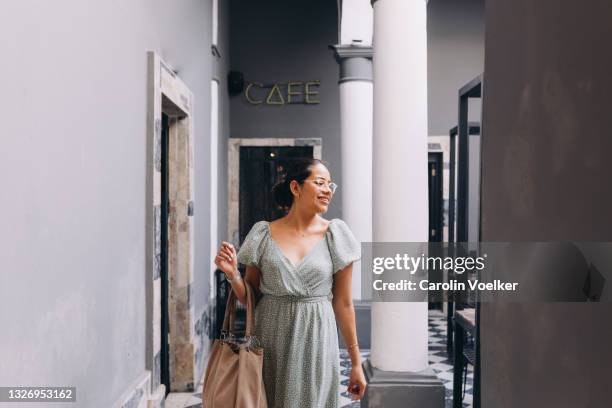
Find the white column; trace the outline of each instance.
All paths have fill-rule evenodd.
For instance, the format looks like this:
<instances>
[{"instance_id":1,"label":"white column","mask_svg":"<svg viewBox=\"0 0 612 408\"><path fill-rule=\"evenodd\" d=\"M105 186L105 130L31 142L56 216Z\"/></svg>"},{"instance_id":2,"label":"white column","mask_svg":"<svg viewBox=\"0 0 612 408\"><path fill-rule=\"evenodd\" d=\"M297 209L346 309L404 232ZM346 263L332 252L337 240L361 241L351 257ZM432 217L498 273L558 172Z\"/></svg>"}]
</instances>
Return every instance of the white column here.
<instances>
[{"instance_id":1,"label":"white column","mask_svg":"<svg viewBox=\"0 0 612 408\"><path fill-rule=\"evenodd\" d=\"M427 127L427 63L426 0L379 0L374 2L374 135L373 158L373 237L375 242L428 242ZM386 371L415 372L426 369L428 365L428 303L372 303L372 337L371 362L374 367Z\"/></svg>"},{"instance_id":2,"label":"white column","mask_svg":"<svg viewBox=\"0 0 612 408\"><path fill-rule=\"evenodd\" d=\"M342 195L342 215L359 242L372 242L372 126L373 104L372 65L372 48L368 46L339 45L333 47L335 54L340 66L340 78L339 83L340 105L342 176L342 184L339 191ZM353 269L352 291L353 299L361 299L361 263L355 263Z\"/></svg>"},{"instance_id":3,"label":"white column","mask_svg":"<svg viewBox=\"0 0 612 408\"><path fill-rule=\"evenodd\" d=\"M352 81L340 84L341 123L342 185L343 200L342 211L344 219L352 229L357 239L361 242L372 242L372 109L373 88L371 82ZM353 272L352 289L354 299L361 299L361 263L355 263Z\"/></svg>"}]
</instances>

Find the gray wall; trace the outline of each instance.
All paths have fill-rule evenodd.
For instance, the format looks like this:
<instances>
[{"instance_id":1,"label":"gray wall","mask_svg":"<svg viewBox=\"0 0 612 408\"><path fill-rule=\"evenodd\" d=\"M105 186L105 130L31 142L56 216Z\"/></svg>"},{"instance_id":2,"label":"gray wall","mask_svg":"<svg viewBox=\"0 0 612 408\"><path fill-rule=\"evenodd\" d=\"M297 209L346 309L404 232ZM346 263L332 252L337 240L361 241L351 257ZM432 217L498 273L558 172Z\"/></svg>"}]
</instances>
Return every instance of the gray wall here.
<instances>
[{"instance_id":1,"label":"gray wall","mask_svg":"<svg viewBox=\"0 0 612 408\"><path fill-rule=\"evenodd\" d=\"M612 62L608 44L612 36L612 4L606 0L594 0L583 2L488 0L487 7L485 106L484 110L482 232L484 241L557 241L561 240L612 241L612 187L607 179L612 141L609 135L612 122L610 97ZM596 304L484 304L482 312L482 364L483 407L601 407L610 405L612 353L612 309L609 303Z\"/></svg>"},{"instance_id":2,"label":"gray wall","mask_svg":"<svg viewBox=\"0 0 612 408\"><path fill-rule=\"evenodd\" d=\"M230 98L231 116L230 137L243 138L319 137L323 139L323 159L329 162L333 178L341 182L339 100L338 81L338 67L328 46L338 42L337 6L335 1L323 0L304 1L296 0L274 0L263 2L248 2L231 0L231 69L243 72L246 81L266 83L285 83L291 80L320 80L319 95L320 105L253 106L247 103L243 94ZM341 194L337 194L326 217L331 218L339 216Z\"/></svg>"},{"instance_id":3,"label":"gray wall","mask_svg":"<svg viewBox=\"0 0 612 408\"><path fill-rule=\"evenodd\" d=\"M227 76L230 64L230 45L229 32L231 23L230 20L230 3L222 0L219 4L220 13L219 28L220 32L219 39L220 43L219 46L222 57L218 60L214 70L215 77L219 81L220 111L218 154L218 163L219 167L218 172L219 178L218 187L219 189L217 197L219 241L227 239L228 201L228 153L228 140L230 133L230 101L227 86Z\"/></svg>"},{"instance_id":4,"label":"gray wall","mask_svg":"<svg viewBox=\"0 0 612 408\"><path fill-rule=\"evenodd\" d=\"M207 122L200 124L206 128L199 130L205 134L196 144L196 153L201 159L196 164L195 178L206 189L201 192L208 194L201 201L196 194L196 207L194 213L201 220L195 232L195 253L194 282L192 288L192 296L194 307L194 340L196 344L195 361L197 377L199 379L205 369L204 365L208 358L209 342L212 338L213 321L215 313L215 300L210 298L210 274L215 272L210 263L210 213L209 199L217 201L217 237L214 242L219 243L227 238L227 139L229 132L229 98L226 79L229 67L229 27L230 23L229 4L224 1L219 1L218 33L217 56L211 57L211 71L202 72L209 86L214 78L218 83L219 110L218 127L218 142L216 151L211 151L210 116L210 91L205 95L207 112ZM213 155L217 155L217 191L211 191L210 176L210 161ZM210 47L211 39L209 35L200 45L208 55L213 55Z\"/></svg>"},{"instance_id":5,"label":"gray wall","mask_svg":"<svg viewBox=\"0 0 612 408\"><path fill-rule=\"evenodd\" d=\"M212 199L217 200L218 218L218 242L227 238L227 140L229 133L230 118L229 97L227 87L227 76L229 68L230 55L229 48L229 35L230 19L228 2L219 1L219 31L217 48L221 57L211 57L212 63L212 71L207 69L203 74L209 88L211 80L216 79L219 84L219 138L216 152L211 152L209 143L210 137L210 112L206 113L207 122L199 124L207 127L199 130L205 135L199 140L200 153L196 149L196 153L206 159L200 160L196 168L195 177L201 181L207 193L210 189L210 168L209 155L216 154L218 166L218 191L213 193ZM196 229L196 245L195 250L196 262L195 279L193 292L195 296L194 302L196 319L202 316L208 310L209 274L213 272L210 267L209 235L210 217L208 203L210 195L206 195L205 199L200 199L196 196L198 208L194 211L202 217L202 223L206 227ZM199 46L206 55L211 55L210 46L210 31L207 24L207 37ZM206 100L206 108L210 110L210 93L203 96ZM200 246L201 243L207 247Z\"/></svg>"},{"instance_id":6,"label":"gray wall","mask_svg":"<svg viewBox=\"0 0 612 408\"><path fill-rule=\"evenodd\" d=\"M484 31L485 27L484 6L484 0L429 0L427 9L428 17L427 25L428 35L428 119L429 135L447 135L450 128L457 126L458 114L458 89L464 85L483 71L484 63ZM469 120L480 121L480 103L470 104Z\"/></svg>"},{"instance_id":7,"label":"gray wall","mask_svg":"<svg viewBox=\"0 0 612 408\"><path fill-rule=\"evenodd\" d=\"M145 218L147 50L157 50L195 93L195 192L196 208L195 259L196 281L207 281L208 261L207 225L209 193L207 174L209 115L209 84L212 73L210 50L210 1L87 1L65 0L58 2L36 1L3 2L0 12L0 46L3 62L0 66L3 94L0 105L3 121L0 167L3 189L0 247L0 295L2 312L0 316L0 385L76 385L80 407L108 407L145 371ZM195 287L207 293L207 283Z\"/></svg>"}]
</instances>

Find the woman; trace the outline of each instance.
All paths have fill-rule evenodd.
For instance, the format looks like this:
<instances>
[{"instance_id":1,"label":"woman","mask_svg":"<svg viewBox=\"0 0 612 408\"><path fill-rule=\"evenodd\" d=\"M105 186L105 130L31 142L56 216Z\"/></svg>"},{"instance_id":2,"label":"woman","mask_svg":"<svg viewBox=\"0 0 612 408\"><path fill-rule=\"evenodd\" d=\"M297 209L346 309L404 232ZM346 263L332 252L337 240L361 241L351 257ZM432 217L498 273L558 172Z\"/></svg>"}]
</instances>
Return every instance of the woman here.
<instances>
[{"instance_id":1,"label":"woman","mask_svg":"<svg viewBox=\"0 0 612 408\"><path fill-rule=\"evenodd\" d=\"M319 214L326 212L336 188L325 165L319 159L305 159L296 162L288 171L284 180L274 186L274 197L278 204L289 210L285 216L272 222L260 221L253 226L237 254L231 244L223 242L214 263L225 273L240 302L245 303L245 288L237 268L237 261L247 266L245 279L261 298L255 310L255 333L264 348L263 376L269 406L276 408L317 408L338 407L339 387L339 354L336 320L346 341L352 364L348 390L354 399L361 399L365 393L366 382L362 368L356 333L354 311L351 293L352 263L360 258L360 246L347 226L341 219L325 220Z\"/></svg>"}]
</instances>

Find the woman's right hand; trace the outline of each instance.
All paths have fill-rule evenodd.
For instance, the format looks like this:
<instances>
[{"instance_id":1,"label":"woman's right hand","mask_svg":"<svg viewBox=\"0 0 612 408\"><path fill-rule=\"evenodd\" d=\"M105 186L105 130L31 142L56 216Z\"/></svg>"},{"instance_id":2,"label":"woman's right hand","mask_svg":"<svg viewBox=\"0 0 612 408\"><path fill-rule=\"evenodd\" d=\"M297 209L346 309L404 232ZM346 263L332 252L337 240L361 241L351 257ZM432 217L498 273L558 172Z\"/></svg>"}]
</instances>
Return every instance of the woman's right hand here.
<instances>
[{"instance_id":1,"label":"woman's right hand","mask_svg":"<svg viewBox=\"0 0 612 408\"><path fill-rule=\"evenodd\" d=\"M226 274L227 277L233 280L238 272L237 267L238 262L237 261L236 251L233 245L225 241L223 241L220 248L214 261L217 267Z\"/></svg>"}]
</instances>

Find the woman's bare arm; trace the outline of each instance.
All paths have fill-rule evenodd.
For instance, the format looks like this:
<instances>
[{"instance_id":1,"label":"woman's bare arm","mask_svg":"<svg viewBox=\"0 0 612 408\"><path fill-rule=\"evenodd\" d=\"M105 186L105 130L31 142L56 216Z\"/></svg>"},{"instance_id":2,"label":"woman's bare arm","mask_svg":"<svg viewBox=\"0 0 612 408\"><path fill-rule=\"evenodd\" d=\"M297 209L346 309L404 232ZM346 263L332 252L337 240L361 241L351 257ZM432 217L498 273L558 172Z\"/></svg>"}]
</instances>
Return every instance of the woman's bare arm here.
<instances>
[{"instance_id":1,"label":"woman's bare arm","mask_svg":"<svg viewBox=\"0 0 612 408\"><path fill-rule=\"evenodd\" d=\"M244 280L248 282L250 286L254 289L255 301L256 302L260 295L259 286L260 285L261 271L257 267L253 266L247 266ZM242 279L234 279L231 283L232 288L238 299L242 304L246 305L246 290ZM236 270L236 274L239 274L238 270Z\"/></svg>"},{"instance_id":2,"label":"woman's bare arm","mask_svg":"<svg viewBox=\"0 0 612 408\"><path fill-rule=\"evenodd\" d=\"M333 297L332 303L337 322L347 345L352 365L348 387L348 392L352 394L351 399L359 399L363 398L367 384L361 364L361 356L359 350L356 331L355 315L352 297L352 274L353 264L351 264L334 274Z\"/></svg>"},{"instance_id":3,"label":"woman's bare arm","mask_svg":"<svg viewBox=\"0 0 612 408\"><path fill-rule=\"evenodd\" d=\"M233 291L238 299L242 304L246 305L246 288L238 270L237 254L233 245L229 242L223 241L216 257L215 258L215 263L220 270L222 270L231 281L230 283ZM259 288L261 273L257 267L251 266L247 266L245 278L254 290L255 294L255 300L257 300L259 293Z\"/></svg>"},{"instance_id":4,"label":"woman's bare arm","mask_svg":"<svg viewBox=\"0 0 612 408\"><path fill-rule=\"evenodd\" d=\"M357 343L355 316L354 308L352 298L352 263L350 265L334 274L333 297L332 303L337 322L341 332L345 340L347 347ZM358 348L351 348L349 351L353 366L361 366L361 359Z\"/></svg>"}]
</instances>

